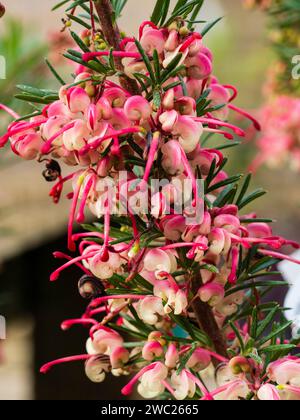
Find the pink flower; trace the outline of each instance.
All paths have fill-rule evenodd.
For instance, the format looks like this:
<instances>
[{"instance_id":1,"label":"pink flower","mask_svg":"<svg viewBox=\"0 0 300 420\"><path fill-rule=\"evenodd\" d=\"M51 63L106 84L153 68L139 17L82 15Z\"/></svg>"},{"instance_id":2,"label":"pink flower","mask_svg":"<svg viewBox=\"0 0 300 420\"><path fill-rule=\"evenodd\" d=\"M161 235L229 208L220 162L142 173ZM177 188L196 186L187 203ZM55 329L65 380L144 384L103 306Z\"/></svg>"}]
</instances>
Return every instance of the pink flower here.
<instances>
[{"instance_id":1,"label":"pink flower","mask_svg":"<svg viewBox=\"0 0 300 420\"><path fill-rule=\"evenodd\" d=\"M148 101L142 97L140 96L131 96L126 102L124 107L124 111L127 118L132 121L148 120L150 118L151 112L151 107Z\"/></svg>"},{"instance_id":2,"label":"pink flower","mask_svg":"<svg viewBox=\"0 0 300 420\"><path fill-rule=\"evenodd\" d=\"M146 28L143 32L143 34L140 41L142 46L146 52L152 55L155 49L160 55L162 53L165 47L165 39L161 30L150 28Z\"/></svg>"},{"instance_id":3,"label":"pink flower","mask_svg":"<svg viewBox=\"0 0 300 420\"><path fill-rule=\"evenodd\" d=\"M176 367L179 360L179 354L177 348L175 344L170 344L168 347L165 357L165 363L166 367L171 369Z\"/></svg>"},{"instance_id":4,"label":"pink flower","mask_svg":"<svg viewBox=\"0 0 300 420\"><path fill-rule=\"evenodd\" d=\"M280 395L278 391L274 385L269 384L265 384L259 389L257 395L259 399L259 400L268 401L272 401L281 400Z\"/></svg>"},{"instance_id":5,"label":"pink flower","mask_svg":"<svg viewBox=\"0 0 300 420\"><path fill-rule=\"evenodd\" d=\"M272 381L277 383L280 385L285 385L289 384L300 388L300 359L292 357L287 357L276 361L272 363L268 366L267 371L269 377Z\"/></svg>"},{"instance_id":6,"label":"pink flower","mask_svg":"<svg viewBox=\"0 0 300 420\"><path fill-rule=\"evenodd\" d=\"M87 247L83 253L83 257L87 257L85 262L84 260L84 265L98 278L103 280L111 278L114 274L121 271L122 266L127 262L119 253L115 252L108 252L106 258L103 253L104 247L97 245L92 245ZM92 254L93 255L90 259L88 256Z\"/></svg>"},{"instance_id":7,"label":"pink flower","mask_svg":"<svg viewBox=\"0 0 300 420\"><path fill-rule=\"evenodd\" d=\"M179 315L183 313L187 308L188 304L186 293L182 290L180 290L178 286L174 284L172 284L168 281L156 281L154 288L154 296L161 298L164 303L164 310L167 315L173 310L175 315Z\"/></svg>"},{"instance_id":8,"label":"pink flower","mask_svg":"<svg viewBox=\"0 0 300 420\"><path fill-rule=\"evenodd\" d=\"M171 385L174 389L174 397L178 400L184 400L187 398L193 398L195 394L196 390L196 385L194 381L188 376L185 370L183 370L178 376L177 372L173 372L172 376L171 377Z\"/></svg>"},{"instance_id":9,"label":"pink flower","mask_svg":"<svg viewBox=\"0 0 300 420\"><path fill-rule=\"evenodd\" d=\"M206 350L205 349L197 348L193 353L187 363L187 367L195 371L196 372L200 372L206 369L210 365L211 361L211 357L210 353Z\"/></svg>"},{"instance_id":10,"label":"pink flower","mask_svg":"<svg viewBox=\"0 0 300 420\"><path fill-rule=\"evenodd\" d=\"M157 341L150 341L144 345L142 352L142 357L146 360L151 362L152 361L156 358L157 358L161 357L164 351L162 345Z\"/></svg>"},{"instance_id":11,"label":"pink flower","mask_svg":"<svg viewBox=\"0 0 300 420\"><path fill-rule=\"evenodd\" d=\"M147 399L152 399L157 397L164 392L165 388L164 382L168 375L168 370L161 362L156 362L142 369L122 390L122 394L126 396L132 394L134 385L139 381L138 391L143 398Z\"/></svg>"},{"instance_id":12,"label":"pink flower","mask_svg":"<svg viewBox=\"0 0 300 420\"><path fill-rule=\"evenodd\" d=\"M103 354L111 356L115 350L123 347L124 341L122 337L115 331L106 327L102 327L93 334L93 338L90 338L87 343L87 347L88 353L92 355L99 354Z\"/></svg>"},{"instance_id":13,"label":"pink flower","mask_svg":"<svg viewBox=\"0 0 300 420\"><path fill-rule=\"evenodd\" d=\"M215 283L207 283L199 289L198 293L202 301L207 303L211 306L217 306L223 299L225 295L224 285L223 287L221 284Z\"/></svg>"},{"instance_id":14,"label":"pink flower","mask_svg":"<svg viewBox=\"0 0 300 420\"><path fill-rule=\"evenodd\" d=\"M231 382L223 386L218 389L214 390L211 394L215 400L237 401L241 399L246 399L249 394L251 391L246 381L241 380L237 380L232 382Z\"/></svg>"},{"instance_id":15,"label":"pink flower","mask_svg":"<svg viewBox=\"0 0 300 420\"><path fill-rule=\"evenodd\" d=\"M161 317L165 315L163 304L161 299L157 297L153 296L149 296L142 300L140 300L137 306L137 311L140 319L144 321L146 324L153 325L157 324L159 320L159 317Z\"/></svg>"},{"instance_id":16,"label":"pink flower","mask_svg":"<svg viewBox=\"0 0 300 420\"><path fill-rule=\"evenodd\" d=\"M85 368L85 372L89 380L90 380L95 383L101 383L105 380L106 376L110 369L110 365L109 358L106 358L100 355L101 356L97 355L95 356L90 358L86 361Z\"/></svg>"},{"instance_id":17,"label":"pink flower","mask_svg":"<svg viewBox=\"0 0 300 420\"><path fill-rule=\"evenodd\" d=\"M158 249L152 249L147 252L144 259L144 266L145 270L156 273L163 272L171 273L177 270L177 265L176 258L171 251L165 251Z\"/></svg>"},{"instance_id":18,"label":"pink flower","mask_svg":"<svg viewBox=\"0 0 300 420\"><path fill-rule=\"evenodd\" d=\"M152 399L157 397L163 393L165 388L163 381L167 378L168 372L167 368L161 363L157 363L154 368L144 373L140 380L140 384L138 386L138 391L141 396L146 399Z\"/></svg>"},{"instance_id":19,"label":"pink flower","mask_svg":"<svg viewBox=\"0 0 300 420\"><path fill-rule=\"evenodd\" d=\"M300 103L299 99L286 96L279 96L266 105L261 111L261 117L263 130L262 135L258 140L257 145L259 153L251 166L251 170L257 170L259 166L265 163L272 167L282 166L286 162L292 167L299 168L298 154L299 148L299 132L300 128L298 114L299 116Z\"/></svg>"},{"instance_id":20,"label":"pink flower","mask_svg":"<svg viewBox=\"0 0 300 420\"><path fill-rule=\"evenodd\" d=\"M128 350L121 346L119 347L115 347L112 351L110 355L110 358L112 369L117 369L122 368L124 364L126 364L129 360L129 355L130 357Z\"/></svg>"}]
</instances>

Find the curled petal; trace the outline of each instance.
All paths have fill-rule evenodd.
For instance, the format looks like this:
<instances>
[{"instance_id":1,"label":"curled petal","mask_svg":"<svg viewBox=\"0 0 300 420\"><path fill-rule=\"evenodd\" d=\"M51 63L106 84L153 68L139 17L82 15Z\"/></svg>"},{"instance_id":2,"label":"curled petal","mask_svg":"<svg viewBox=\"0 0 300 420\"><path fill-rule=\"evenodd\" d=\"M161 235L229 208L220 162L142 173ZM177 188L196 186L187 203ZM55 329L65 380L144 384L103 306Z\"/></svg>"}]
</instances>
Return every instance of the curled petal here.
<instances>
[{"instance_id":1,"label":"curled petal","mask_svg":"<svg viewBox=\"0 0 300 420\"><path fill-rule=\"evenodd\" d=\"M150 118L151 114L151 107L149 103L146 99L141 96L132 96L126 101L124 109L125 114L128 119L132 121L139 121L142 119L146 120Z\"/></svg>"},{"instance_id":2,"label":"curled petal","mask_svg":"<svg viewBox=\"0 0 300 420\"><path fill-rule=\"evenodd\" d=\"M209 303L210 306L215 306L219 304L223 299L225 295L224 285L223 287L221 284L215 283L207 283L199 289L198 293L200 297L200 299L204 302Z\"/></svg>"}]
</instances>

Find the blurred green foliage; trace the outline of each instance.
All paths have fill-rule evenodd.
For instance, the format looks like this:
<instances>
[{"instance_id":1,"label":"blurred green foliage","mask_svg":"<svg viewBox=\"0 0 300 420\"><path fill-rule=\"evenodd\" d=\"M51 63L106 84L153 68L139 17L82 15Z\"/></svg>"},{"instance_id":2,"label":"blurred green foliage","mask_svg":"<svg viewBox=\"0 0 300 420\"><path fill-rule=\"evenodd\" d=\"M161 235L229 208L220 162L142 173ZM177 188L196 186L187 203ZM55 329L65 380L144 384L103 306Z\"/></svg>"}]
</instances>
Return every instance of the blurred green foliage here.
<instances>
[{"instance_id":1,"label":"blurred green foliage","mask_svg":"<svg viewBox=\"0 0 300 420\"><path fill-rule=\"evenodd\" d=\"M0 42L0 55L4 57L6 62L6 79L0 81L0 102L12 107L19 112L23 112L28 110L23 102L18 101L14 99L15 89L16 84L21 82L32 83L38 86L45 78L45 74L46 68L42 58L47 54L47 48L45 43L39 39L38 35L33 33L19 21L9 18L3 21L4 26L1 31ZM6 116L1 113L0 128L4 126L6 122Z\"/></svg>"}]
</instances>

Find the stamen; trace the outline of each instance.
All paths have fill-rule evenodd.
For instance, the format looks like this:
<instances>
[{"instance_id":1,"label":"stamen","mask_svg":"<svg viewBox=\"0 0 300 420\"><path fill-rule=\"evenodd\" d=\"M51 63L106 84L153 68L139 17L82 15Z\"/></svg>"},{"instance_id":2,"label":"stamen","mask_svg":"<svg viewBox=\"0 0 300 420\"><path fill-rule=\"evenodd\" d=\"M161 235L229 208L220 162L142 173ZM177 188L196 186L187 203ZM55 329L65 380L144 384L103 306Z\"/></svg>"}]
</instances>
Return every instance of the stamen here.
<instances>
[{"instance_id":1,"label":"stamen","mask_svg":"<svg viewBox=\"0 0 300 420\"><path fill-rule=\"evenodd\" d=\"M95 180L95 179L94 175L92 175L86 184L85 188L84 188L82 197L78 213L77 218L77 222L79 223L83 223L85 219L84 211L89 195L90 192L94 184Z\"/></svg>"},{"instance_id":2,"label":"stamen","mask_svg":"<svg viewBox=\"0 0 300 420\"><path fill-rule=\"evenodd\" d=\"M211 118L206 118L196 117L198 118L193 118L193 119L202 123L210 124L222 127L225 127L230 129L235 132L238 136L243 137L246 135L245 131L236 126L232 124L215 119Z\"/></svg>"},{"instance_id":3,"label":"stamen","mask_svg":"<svg viewBox=\"0 0 300 420\"><path fill-rule=\"evenodd\" d=\"M65 264L52 273L50 277L50 281L56 281L59 277L60 273L67 268L79 261L86 260L90 258L93 258L96 254L97 256L98 250L97 252L93 252L89 254L79 256L75 258L70 260ZM91 273L86 273L89 274Z\"/></svg>"},{"instance_id":4,"label":"stamen","mask_svg":"<svg viewBox=\"0 0 300 420\"><path fill-rule=\"evenodd\" d=\"M300 265L300 260L298 260L292 257L276 252L268 250L262 249L258 249L258 252L264 255L276 258L277 259L284 260Z\"/></svg>"},{"instance_id":5,"label":"stamen","mask_svg":"<svg viewBox=\"0 0 300 420\"><path fill-rule=\"evenodd\" d=\"M61 259L65 259L69 261L73 261L73 258L64 253L60 252L54 252L53 254L54 258ZM78 262L72 262L88 275L91 275L91 272L81 264Z\"/></svg>"},{"instance_id":6,"label":"stamen","mask_svg":"<svg viewBox=\"0 0 300 420\"><path fill-rule=\"evenodd\" d=\"M228 279L229 284L233 284L232 285L236 284L237 278L237 271L239 260L239 251L235 246L232 250L232 267L231 272Z\"/></svg>"},{"instance_id":7,"label":"stamen","mask_svg":"<svg viewBox=\"0 0 300 420\"><path fill-rule=\"evenodd\" d=\"M74 194L70 211L68 226L68 246L69 250L74 251L75 251L76 247L74 242L72 238L73 229L73 225L75 217L76 209L80 193L81 188L85 178L85 174L83 174L79 176Z\"/></svg>"},{"instance_id":8,"label":"stamen","mask_svg":"<svg viewBox=\"0 0 300 420\"><path fill-rule=\"evenodd\" d=\"M143 35L144 30L146 26L150 26L153 29L158 29L158 27L151 21L145 21L140 25L139 30L139 39L141 39Z\"/></svg>"},{"instance_id":9,"label":"stamen","mask_svg":"<svg viewBox=\"0 0 300 420\"><path fill-rule=\"evenodd\" d=\"M200 380L190 372L186 369L184 370L187 375L199 388L202 393L206 398L213 399L212 396L207 390Z\"/></svg>"},{"instance_id":10,"label":"stamen","mask_svg":"<svg viewBox=\"0 0 300 420\"><path fill-rule=\"evenodd\" d=\"M43 154L47 154L50 152L52 144L55 140L65 132L71 129L75 126L75 122L73 122L68 124L56 133L49 139L48 139L42 147L41 152Z\"/></svg>"},{"instance_id":11,"label":"stamen","mask_svg":"<svg viewBox=\"0 0 300 420\"><path fill-rule=\"evenodd\" d=\"M43 121L28 123L26 123L18 125L18 127L14 129L12 128L3 136L0 139L0 148L5 146L9 138L17 134L19 134L28 130L39 127L47 121L48 120L41 120Z\"/></svg>"},{"instance_id":12,"label":"stamen","mask_svg":"<svg viewBox=\"0 0 300 420\"><path fill-rule=\"evenodd\" d=\"M48 363L41 367L40 372L41 373L45 374L53 367L60 364L73 362L74 361L84 361L89 360L89 359L94 356L85 354L83 355L71 356L69 357L58 359Z\"/></svg>"},{"instance_id":13,"label":"stamen","mask_svg":"<svg viewBox=\"0 0 300 420\"><path fill-rule=\"evenodd\" d=\"M248 119L253 123L256 130L261 131L261 126L259 122L250 114L244 110L237 107L231 104L230 103L229 108L232 110L242 115Z\"/></svg>"},{"instance_id":14,"label":"stamen","mask_svg":"<svg viewBox=\"0 0 300 420\"><path fill-rule=\"evenodd\" d=\"M0 104L0 109L6 112L14 118L17 119L21 118L20 117L20 115L18 114L13 110L7 106L3 104Z\"/></svg>"},{"instance_id":15,"label":"stamen","mask_svg":"<svg viewBox=\"0 0 300 420\"><path fill-rule=\"evenodd\" d=\"M233 135L232 135L229 133L225 131L221 130L213 129L204 127L204 131L207 132L219 134L223 135L226 139L231 140L235 139L234 138Z\"/></svg>"},{"instance_id":16,"label":"stamen","mask_svg":"<svg viewBox=\"0 0 300 420\"><path fill-rule=\"evenodd\" d=\"M238 91L236 87L232 85L223 85L224 88L229 89L233 91L233 93L230 99L229 98L229 102L232 102L238 95Z\"/></svg>"},{"instance_id":17,"label":"stamen","mask_svg":"<svg viewBox=\"0 0 300 420\"><path fill-rule=\"evenodd\" d=\"M155 132L153 136L153 137L150 148L147 162L143 179L143 181L147 183L149 179L150 173L153 166L154 159L158 149L159 143L161 139L160 133L159 132Z\"/></svg>"},{"instance_id":18,"label":"stamen","mask_svg":"<svg viewBox=\"0 0 300 420\"><path fill-rule=\"evenodd\" d=\"M130 42L134 42L133 43L135 42L135 38L133 37L125 37L125 39L124 37L120 43L120 48L121 50L125 50L125 46Z\"/></svg>"},{"instance_id":19,"label":"stamen","mask_svg":"<svg viewBox=\"0 0 300 420\"><path fill-rule=\"evenodd\" d=\"M96 320L92 319L85 318L82 318L78 319L73 319L64 321L61 325L61 329L65 331L71 328L72 326L77 325L98 325L98 323Z\"/></svg>"},{"instance_id":20,"label":"stamen","mask_svg":"<svg viewBox=\"0 0 300 420\"><path fill-rule=\"evenodd\" d=\"M179 50L180 53L185 52L188 47L197 39L201 40L202 38L201 34L198 33L194 33L184 42Z\"/></svg>"},{"instance_id":21,"label":"stamen","mask_svg":"<svg viewBox=\"0 0 300 420\"><path fill-rule=\"evenodd\" d=\"M121 391L124 396L128 396L129 395L133 392L133 388L140 378L147 372L154 369L157 366L158 362L151 364L148 366L140 370L134 377Z\"/></svg>"}]
</instances>

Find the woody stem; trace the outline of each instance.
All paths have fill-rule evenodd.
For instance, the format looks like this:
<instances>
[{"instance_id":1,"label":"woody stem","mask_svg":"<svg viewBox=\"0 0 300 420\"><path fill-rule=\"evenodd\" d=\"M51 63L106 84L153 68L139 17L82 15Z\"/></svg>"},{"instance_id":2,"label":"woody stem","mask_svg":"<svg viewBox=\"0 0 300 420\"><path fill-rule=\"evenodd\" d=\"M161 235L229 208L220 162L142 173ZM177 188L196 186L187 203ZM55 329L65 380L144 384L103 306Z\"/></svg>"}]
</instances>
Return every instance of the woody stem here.
<instances>
[{"instance_id":1,"label":"woody stem","mask_svg":"<svg viewBox=\"0 0 300 420\"><path fill-rule=\"evenodd\" d=\"M110 0L94 0L95 8L98 15L103 34L108 44L116 50L120 49L121 36L120 31L117 24L113 22L112 15L113 17L113 11L112 6ZM130 93L134 95L139 93L138 85L135 81L123 74L124 70L121 58L115 56L115 63L117 70L121 72L120 81L122 87L126 89Z\"/></svg>"},{"instance_id":2,"label":"woody stem","mask_svg":"<svg viewBox=\"0 0 300 420\"><path fill-rule=\"evenodd\" d=\"M226 343L222 333L219 328L216 321L212 310L210 306L206 303L202 302L200 298L195 298L192 304L192 308L196 317L198 323L201 329L209 336L213 343L216 351L218 354L224 357L227 357ZM192 276L191 282L193 294L196 295L199 289L203 284L200 274L201 273L197 273Z\"/></svg>"}]
</instances>

